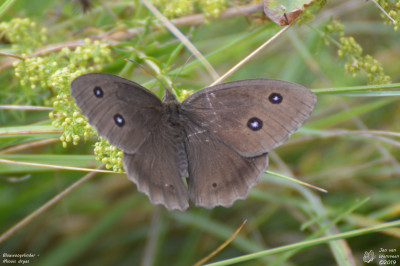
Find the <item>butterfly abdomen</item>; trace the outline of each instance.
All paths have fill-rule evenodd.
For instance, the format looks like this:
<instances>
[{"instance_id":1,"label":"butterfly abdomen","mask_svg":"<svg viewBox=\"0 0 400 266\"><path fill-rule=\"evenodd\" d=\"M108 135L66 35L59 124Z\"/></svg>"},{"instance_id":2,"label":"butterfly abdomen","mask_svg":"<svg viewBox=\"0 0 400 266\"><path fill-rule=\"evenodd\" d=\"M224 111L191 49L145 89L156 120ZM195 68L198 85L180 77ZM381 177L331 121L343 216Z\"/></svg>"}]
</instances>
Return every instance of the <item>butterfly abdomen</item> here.
<instances>
[{"instance_id":1,"label":"butterfly abdomen","mask_svg":"<svg viewBox=\"0 0 400 266\"><path fill-rule=\"evenodd\" d=\"M176 166L179 169L180 177L188 178L188 158L185 145L185 140L184 125L183 121L181 117L181 107L179 103L175 99L175 101L166 102L164 106L164 115L163 119L169 127L167 131L171 134L170 138L173 143L172 145L174 154L170 155L173 156L176 158Z\"/></svg>"}]
</instances>

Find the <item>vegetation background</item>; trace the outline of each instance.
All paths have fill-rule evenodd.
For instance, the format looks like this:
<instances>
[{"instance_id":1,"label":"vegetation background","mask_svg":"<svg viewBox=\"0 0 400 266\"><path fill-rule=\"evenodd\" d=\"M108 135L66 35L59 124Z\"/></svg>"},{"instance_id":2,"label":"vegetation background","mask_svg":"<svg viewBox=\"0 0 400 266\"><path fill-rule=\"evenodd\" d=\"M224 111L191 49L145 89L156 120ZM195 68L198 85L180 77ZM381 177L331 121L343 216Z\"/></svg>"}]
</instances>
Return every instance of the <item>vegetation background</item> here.
<instances>
[{"instance_id":1,"label":"vegetation background","mask_svg":"<svg viewBox=\"0 0 400 266\"><path fill-rule=\"evenodd\" d=\"M5 0L0 5L0 82L0 254L37 254L29 263L35 265L192 265L218 248L246 220L244 227L232 242L209 261L220 265L354 265L361 265L367 251L374 251L376 263L384 260L382 256L393 255L396 262L400 264L400 135L399 106L400 52L398 26L400 22L400 1L378 1L395 22L387 18L373 1L315 1L302 15L298 22L232 75L228 81L253 78L271 78L292 81L313 89L318 97L318 103L308 122L286 143L271 153L269 170L305 181L327 189L328 193L312 190L278 176L265 173L247 199L238 201L230 208L218 207L212 210L190 207L187 212L169 211L150 203L122 173L99 173L85 183L80 183L67 195L59 195L63 190L87 174L83 172L15 164L15 162L30 162L63 166L95 168L103 162L111 170L121 171L120 152L96 137L94 132L76 108L69 94L69 81L83 73L97 71L116 74L145 85L160 96L162 91L152 77L124 59L130 58L142 64L169 85L176 76L175 89L181 99L196 90L206 87L214 81L209 69L195 57L177 74L191 54L182 41L173 36L144 5L142 1L110 0L51 1ZM282 28L266 18L262 11L262 1L227 1L223 0L171 1L152 1L206 58L219 74L223 74ZM57 194L61 198L41 214L34 212ZM15 230L7 231L28 215L33 216ZM41 110L30 106L46 106Z\"/></svg>"}]
</instances>

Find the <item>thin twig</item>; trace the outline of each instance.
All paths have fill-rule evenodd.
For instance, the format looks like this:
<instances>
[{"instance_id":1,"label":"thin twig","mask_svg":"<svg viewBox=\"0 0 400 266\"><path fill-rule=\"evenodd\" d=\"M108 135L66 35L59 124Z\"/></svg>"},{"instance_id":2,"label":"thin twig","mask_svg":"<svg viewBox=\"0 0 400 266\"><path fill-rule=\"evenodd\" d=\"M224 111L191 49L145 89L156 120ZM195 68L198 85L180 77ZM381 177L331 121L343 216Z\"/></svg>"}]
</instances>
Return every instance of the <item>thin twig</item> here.
<instances>
[{"instance_id":1,"label":"thin twig","mask_svg":"<svg viewBox=\"0 0 400 266\"><path fill-rule=\"evenodd\" d=\"M245 255L242 255L228 259L224 260L224 265L229 265L238 264L241 262L245 262L250 263L249 261L254 259L258 259L264 256L271 256L271 255L293 250L297 248L305 248L333 242L336 240L343 240L348 238L352 238L357 236L364 235L376 232L384 232L393 227L400 227L400 220L394 220L394 221L379 223L381 224L375 224L371 226L356 229L342 233L338 233L309 240L302 241L282 246L275 247ZM212 263L208 265L215 265L218 263Z\"/></svg>"},{"instance_id":2,"label":"thin twig","mask_svg":"<svg viewBox=\"0 0 400 266\"><path fill-rule=\"evenodd\" d=\"M25 58L18 55L8 53L2 52L0 52L0 56L3 56L15 58L21 60L25 60Z\"/></svg>"},{"instance_id":3,"label":"thin twig","mask_svg":"<svg viewBox=\"0 0 400 266\"><path fill-rule=\"evenodd\" d=\"M284 175L274 172L270 171L266 171L266 173L280 177L282 177L283 178L299 184L305 186L309 187L324 193L328 193L328 191L327 190L316 186L299 180L295 178Z\"/></svg>"},{"instance_id":4,"label":"thin twig","mask_svg":"<svg viewBox=\"0 0 400 266\"><path fill-rule=\"evenodd\" d=\"M239 68L246 63L253 57L259 53L261 51L268 45L273 41L276 39L289 28L292 24L291 24L287 26L286 26L281 30L264 43L246 57L228 71L222 76L213 82L209 87L214 86L218 84L224 80L232 74Z\"/></svg>"},{"instance_id":5,"label":"thin twig","mask_svg":"<svg viewBox=\"0 0 400 266\"><path fill-rule=\"evenodd\" d=\"M374 135L379 136L387 136L400 137L400 133L398 132L389 131L377 130L348 130L338 129L335 129L331 130L323 131L326 132L327 136L346 135L355 135L370 136Z\"/></svg>"},{"instance_id":6,"label":"thin twig","mask_svg":"<svg viewBox=\"0 0 400 266\"><path fill-rule=\"evenodd\" d=\"M221 251L228 245L230 244L243 228L247 221L247 219L243 221L243 222L238 228L232 235L231 237L230 237L216 249L211 253L199 261L194 264L194 266L198 266L202 265L213 257Z\"/></svg>"},{"instance_id":7,"label":"thin twig","mask_svg":"<svg viewBox=\"0 0 400 266\"><path fill-rule=\"evenodd\" d=\"M0 150L0 154L8 154L18 152L24 150L30 149L45 145L58 142L60 141L59 138L48 138L46 139L38 140L20 144L9 147L2 150Z\"/></svg>"},{"instance_id":8,"label":"thin twig","mask_svg":"<svg viewBox=\"0 0 400 266\"><path fill-rule=\"evenodd\" d=\"M0 132L0 136L9 135L14 135L31 134L60 134L64 132L63 130L55 130L57 129L51 130L47 130L41 129L39 130L12 130L8 131Z\"/></svg>"},{"instance_id":9,"label":"thin twig","mask_svg":"<svg viewBox=\"0 0 400 266\"><path fill-rule=\"evenodd\" d=\"M76 188L93 177L94 177L99 168L103 167L104 166L99 166L96 170L96 172L93 172L89 173L70 186L63 190L39 208L24 218L0 236L0 243L2 243L3 242L17 231L26 225L32 220L41 214L49 208L54 205L63 198L71 192Z\"/></svg>"},{"instance_id":10,"label":"thin twig","mask_svg":"<svg viewBox=\"0 0 400 266\"><path fill-rule=\"evenodd\" d=\"M382 7L382 6L379 5L375 0L371 0L381 11L389 20L391 20L394 25L396 22Z\"/></svg>"},{"instance_id":11,"label":"thin twig","mask_svg":"<svg viewBox=\"0 0 400 266\"><path fill-rule=\"evenodd\" d=\"M157 241L160 235L161 227L162 214L162 210L160 206L156 206L152 216L149 232L148 240L145 246L144 253L141 265L144 266L149 266L154 265L154 262L155 254L157 250Z\"/></svg>"},{"instance_id":12,"label":"thin twig","mask_svg":"<svg viewBox=\"0 0 400 266\"><path fill-rule=\"evenodd\" d=\"M0 163L29 166L39 167L64 170L83 171L90 172L109 173L118 173L108 170L101 170L86 168L75 167L65 166L54 165L48 164L34 163L18 161L11 160L5 159L0 158Z\"/></svg>"},{"instance_id":13,"label":"thin twig","mask_svg":"<svg viewBox=\"0 0 400 266\"><path fill-rule=\"evenodd\" d=\"M46 111L48 110L51 111L55 109L52 107L42 106L38 106L20 105L0 105L0 109L7 110L17 110L34 111Z\"/></svg>"},{"instance_id":14,"label":"thin twig","mask_svg":"<svg viewBox=\"0 0 400 266\"><path fill-rule=\"evenodd\" d=\"M219 76L215 69L213 67L204 56L191 42L173 23L169 20L152 4L148 1L146 0L142 0L142 3L154 14L171 33L184 44L187 49L201 62L213 79L214 80L218 78Z\"/></svg>"}]
</instances>

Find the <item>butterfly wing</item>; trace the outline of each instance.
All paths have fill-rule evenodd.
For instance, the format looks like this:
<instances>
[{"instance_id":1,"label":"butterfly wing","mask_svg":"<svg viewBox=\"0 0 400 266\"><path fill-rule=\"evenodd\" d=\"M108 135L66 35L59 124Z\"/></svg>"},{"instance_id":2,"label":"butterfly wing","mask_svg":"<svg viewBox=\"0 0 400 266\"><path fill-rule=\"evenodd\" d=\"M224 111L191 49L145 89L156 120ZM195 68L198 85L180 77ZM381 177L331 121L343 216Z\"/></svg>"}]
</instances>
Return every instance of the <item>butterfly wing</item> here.
<instances>
[{"instance_id":1,"label":"butterfly wing","mask_svg":"<svg viewBox=\"0 0 400 266\"><path fill-rule=\"evenodd\" d=\"M139 148L146 138L151 130L160 120L162 116L163 108L162 102L152 93L143 87L129 80L113 75L101 73L84 74L71 82L71 93L82 112L88 119L90 123L96 128L100 135L106 138L111 144L120 148L126 152L133 153Z\"/></svg>"},{"instance_id":2,"label":"butterfly wing","mask_svg":"<svg viewBox=\"0 0 400 266\"><path fill-rule=\"evenodd\" d=\"M284 81L263 79L253 79L226 83L201 90L188 97L182 104L182 113L188 118L196 123L199 127L215 134L226 144L243 156L252 157L266 153L286 141L291 134L300 127L309 116L316 103L316 96L308 89L300 85Z\"/></svg>"},{"instance_id":3,"label":"butterfly wing","mask_svg":"<svg viewBox=\"0 0 400 266\"><path fill-rule=\"evenodd\" d=\"M125 153L123 159L125 168L128 174L129 179L137 185L139 191L145 193L153 204L162 204L169 209L178 209L182 211L188 208L188 192L181 178L183 176L187 176L186 171L187 167L185 162L180 155L182 154L183 145L176 136L181 133L162 120L160 123L155 126L137 152L133 154Z\"/></svg>"},{"instance_id":4,"label":"butterfly wing","mask_svg":"<svg viewBox=\"0 0 400 266\"><path fill-rule=\"evenodd\" d=\"M185 124L186 137L186 148L189 162L188 167L189 177L188 181L190 198L194 202L196 206L201 206L210 209L216 206L230 207L235 200L246 198L252 186L258 183L259 177L264 171L268 164L267 153L249 158L244 157L221 141L215 134L201 127L188 120Z\"/></svg>"}]
</instances>

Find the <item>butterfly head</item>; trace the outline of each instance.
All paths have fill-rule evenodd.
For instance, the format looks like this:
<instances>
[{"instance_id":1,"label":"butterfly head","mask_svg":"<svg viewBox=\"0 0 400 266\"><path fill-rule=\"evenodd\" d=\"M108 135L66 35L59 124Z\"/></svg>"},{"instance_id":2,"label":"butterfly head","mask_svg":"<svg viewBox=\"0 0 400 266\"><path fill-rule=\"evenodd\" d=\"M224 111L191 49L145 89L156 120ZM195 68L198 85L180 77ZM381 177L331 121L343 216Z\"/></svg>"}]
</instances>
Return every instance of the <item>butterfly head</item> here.
<instances>
[{"instance_id":1,"label":"butterfly head","mask_svg":"<svg viewBox=\"0 0 400 266\"><path fill-rule=\"evenodd\" d=\"M174 94L167 89L165 89L164 95L162 99L165 104L167 104L178 103L178 102Z\"/></svg>"}]
</instances>

